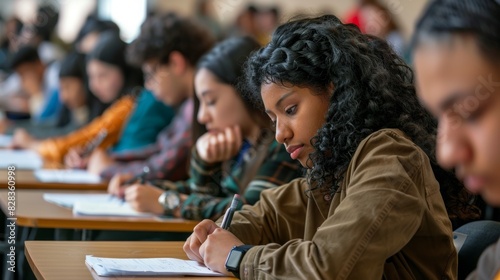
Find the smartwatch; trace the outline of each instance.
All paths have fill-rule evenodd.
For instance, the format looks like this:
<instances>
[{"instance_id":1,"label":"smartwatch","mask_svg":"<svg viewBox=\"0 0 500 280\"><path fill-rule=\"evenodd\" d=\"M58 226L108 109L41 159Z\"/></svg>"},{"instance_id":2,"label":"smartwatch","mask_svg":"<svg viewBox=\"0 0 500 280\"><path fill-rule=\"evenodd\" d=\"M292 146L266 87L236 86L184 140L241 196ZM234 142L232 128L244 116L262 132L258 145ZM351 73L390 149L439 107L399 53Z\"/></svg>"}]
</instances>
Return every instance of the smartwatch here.
<instances>
[{"instance_id":1,"label":"smartwatch","mask_svg":"<svg viewBox=\"0 0 500 280\"><path fill-rule=\"evenodd\" d=\"M240 278L240 265L243 258L246 253L249 249L253 247L253 245L243 245L239 246L234 246L229 253L225 264L226 270L232 273L238 278Z\"/></svg>"},{"instance_id":2,"label":"smartwatch","mask_svg":"<svg viewBox=\"0 0 500 280\"><path fill-rule=\"evenodd\" d=\"M170 190L161 194L159 198L158 197L158 202L163 206L164 210L164 214L168 216L173 216L174 213L176 209L180 207L180 198L179 194L175 191Z\"/></svg>"}]
</instances>

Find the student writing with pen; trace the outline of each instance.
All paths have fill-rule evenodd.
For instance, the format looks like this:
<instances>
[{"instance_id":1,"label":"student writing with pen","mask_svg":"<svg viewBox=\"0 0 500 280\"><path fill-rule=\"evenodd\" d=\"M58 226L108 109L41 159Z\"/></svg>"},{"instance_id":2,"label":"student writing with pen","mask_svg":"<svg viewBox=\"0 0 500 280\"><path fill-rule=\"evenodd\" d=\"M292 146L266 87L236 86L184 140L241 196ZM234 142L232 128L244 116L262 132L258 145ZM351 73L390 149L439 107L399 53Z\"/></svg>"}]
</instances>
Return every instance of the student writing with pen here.
<instances>
[{"instance_id":1,"label":"student writing with pen","mask_svg":"<svg viewBox=\"0 0 500 280\"><path fill-rule=\"evenodd\" d=\"M136 184L126 187L120 184L123 179L116 177L111 182L108 189L110 193L124 196L135 210L194 220L200 220L205 218L216 219L222 215L230 205L233 194L239 194L243 203L238 208L245 204L253 204L258 200L261 191L287 182L301 175L298 164L288 154L283 146L278 144L273 138L270 122L263 112L254 109L242 91L236 89L236 84L243 74L242 67L250 53L258 49L259 45L250 37L238 37L228 39L220 43L200 59L195 76L195 92L200 104L197 116L199 122L205 125L208 131L197 140L191 154L190 180L184 181L162 181L154 180L149 184Z\"/></svg>"},{"instance_id":2,"label":"student writing with pen","mask_svg":"<svg viewBox=\"0 0 500 280\"><path fill-rule=\"evenodd\" d=\"M431 116L420 105L412 85L411 71L385 41L362 33L354 25L344 25L335 15L294 20L277 28L269 44L251 56L246 68L246 85L256 102L275 124L277 141L308 170L307 178L298 179L279 187L263 191L258 202L235 213L229 230L221 229L218 222L206 219L198 224L183 247L189 258L204 264L212 270L245 279L457 279L457 256L452 235L452 221L467 219L470 209L466 190L459 184L453 186L454 176L437 166L433 152L436 126ZM465 196L452 198L442 195L462 191Z\"/></svg>"}]
</instances>

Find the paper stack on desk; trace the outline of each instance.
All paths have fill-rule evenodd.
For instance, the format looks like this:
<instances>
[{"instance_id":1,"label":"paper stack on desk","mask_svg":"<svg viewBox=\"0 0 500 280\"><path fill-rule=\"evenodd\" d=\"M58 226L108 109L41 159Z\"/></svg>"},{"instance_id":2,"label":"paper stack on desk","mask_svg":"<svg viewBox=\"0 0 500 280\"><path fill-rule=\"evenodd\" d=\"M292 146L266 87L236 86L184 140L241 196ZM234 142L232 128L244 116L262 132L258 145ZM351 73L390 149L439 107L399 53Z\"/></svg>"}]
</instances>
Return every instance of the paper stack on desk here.
<instances>
[{"instance_id":1,"label":"paper stack on desk","mask_svg":"<svg viewBox=\"0 0 500 280\"><path fill-rule=\"evenodd\" d=\"M79 183L86 184L96 184L101 182L100 176L88 172L84 170L64 169L62 170L46 169L35 170L34 175L38 180L42 182L75 184Z\"/></svg>"},{"instance_id":2,"label":"paper stack on desk","mask_svg":"<svg viewBox=\"0 0 500 280\"><path fill-rule=\"evenodd\" d=\"M155 216L150 213L143 213L135 211L130 205L130 204L116 197L109 194L76 194L54 193L45 193L43 196L44 200L65 207L72 208L75 215L107 216L123 216L146 217Z\"/></svg>"},{"instance_id":3,"label":"paper stack on desk","mask_svg":"<svg viewBox=\"0 0 500 280\"><path fill-rule=\"evenodd\" d=\"M14 166L18 169L30 169L30 170L42 168L43 162L40 156L36 152L28 150L0 150L0 168L3 169L8 168L8 166Z\"/></svg>"},{"instance_id":4,"label":"paper stack on desk","mask_svg":"<svg viewBox=\"0 0 500 280\"><path fill-rule=\"evenodd\" d=\"M6 148L10 146L12 142L12 136L3 134L0 134L0 148Z\"/></svg>"},{"instance_id":5,"label":"paper stack on desk","mask_svg":"<svg viewBox=\"0 0 500 280\"><path fill-rule=\"evenodd\" d=\"M86 263L96 272L98 276L180 276L184 275L199 276L224 276L223 274L212 271L211 270L195 261L172 258L100 258L88 255L86 257Z\"/></svg>"}]
</instances>

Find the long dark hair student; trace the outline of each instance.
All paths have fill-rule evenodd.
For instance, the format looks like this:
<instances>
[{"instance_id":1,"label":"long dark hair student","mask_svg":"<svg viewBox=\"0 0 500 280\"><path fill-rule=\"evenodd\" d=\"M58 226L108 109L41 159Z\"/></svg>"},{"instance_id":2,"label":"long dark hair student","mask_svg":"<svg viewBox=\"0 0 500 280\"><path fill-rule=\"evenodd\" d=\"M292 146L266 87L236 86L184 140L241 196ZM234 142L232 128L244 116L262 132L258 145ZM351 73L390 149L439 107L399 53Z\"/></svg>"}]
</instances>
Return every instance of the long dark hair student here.
<instances>
[{"instance_id":1,"label":"long dark hair student","mask_svg":"<svg viewBox=\"0 0 500 280\"><path fill-rule=\"evenodd\" d=\"M462 221L477 218L477 209L469 204L469 195L453 174L445 171L436 164L434 152L435 148L436 122L420 105L415 93L412 70L394 52L386 42L373 36L363 35L355 25L344 25L336 16L326 15L315 19L297 20L281 26L275 32L270 43L250 59L247 65L247 79L248 91L253 94L255 100L262 106L259 93L262 84L273 83L312 88L327 95L332 93L328 91L333 86L333 91L324 125L311 140L315 150L309 158L313 165L308 175L308 180L313 186L333 195L340 186L349 163L361 141L374 132L384 128L396 128L401 130L423 149L430 159L436 178L440 183L449 216L454 222L454 227L458 226Z\"/></svg>"},{"instance_id":2,"label":"long dark hair student","mask_svg":"<svg viewBox=\"0 0 500 280\"><path fill-rule=\"evenodd\" d=\"M250 37L234 37L226 40L212 49L211 51L201 58L197 65L197 70L205 68L211 71L222 82L237 88L237 91L244 102L246 108L252 117L257 118L259 122L264 122L268 125L270 125L269 119L263 111L252 105L253 101L248 94L241 94L242 88L239 88L243 75L243 68L241 67L248 58L248 55L254 51L258 50L260 46L255 40ZM222 57L230 57L231 59L220 60Z\"/></svg>"},{"instance_id":3,"label":"long dark hair student","mask_svg":"<svg viewBox=\"0 0 500 280\"><path fill-rule=\"evenodd\" d=\"M138 94L141 90L144 82L142 70L127 63L125 56L125 52L127 47L126 43L122 41L117 33L112 31L106 31L100 35L95 47L87 55L87 69L91 61L96 60L115 67L119 69L123 78L123 83L117 94L114 98L115 100L126 94Z\"/></svg>"},{"instance_id":4,"label":"long dark hair student","mask_svg":"<svg viewBox=\"0 0 500 280\"><path fill-rule=\"evenodd\" d=\"M59 79L70 78L74 78L79 80L83 86L85 105L88 110L88 117L86 122L88 122L101 114L108 106L103 103L92 94L88 86L88 79L85 67L85 55L77 52L72 52L65 57L61 63L59 74ZM59 119L56 125L60 127L67 125L71 119L71 109L65 105L62 109Z\"/></svg>"}]
</instances>

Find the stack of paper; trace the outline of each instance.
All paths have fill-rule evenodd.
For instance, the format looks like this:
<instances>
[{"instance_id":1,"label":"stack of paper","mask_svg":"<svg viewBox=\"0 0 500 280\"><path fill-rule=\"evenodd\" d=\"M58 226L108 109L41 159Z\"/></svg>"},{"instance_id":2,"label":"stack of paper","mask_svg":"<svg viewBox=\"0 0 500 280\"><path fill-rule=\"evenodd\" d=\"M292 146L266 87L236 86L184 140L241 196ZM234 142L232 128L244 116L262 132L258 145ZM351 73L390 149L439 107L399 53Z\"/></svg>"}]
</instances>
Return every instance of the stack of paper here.
<instances>
[{"instance_id":1,"label":"stack of paper","mask_svg":"<svg viewBox=\"0 0 500 280\"><path fill-rule=\"evenodd\" d=\"M135 211L130 205L130 204L116 197L109 194L75 194L53 193L45 193L43 196L46 201L65 207L72 208L74 214L79 215L106 216L124 216L147 217L154 215L150 213L143 213Z\"/></svg>"},{"instance_id":2,"label":"stack of paper","mask_svg":"<svg viewBox=\"0 0 500 280\"><path fill-rule=\"evenodd\" d=\"M76 183L93 184L100 183L101 179L98 175L90 173L84 170L79 170L67 169L61 170L45 169L35 170L34 175L35 177L42 182L61 183L71 183L75 184Z\"/></svg>"},{"instance_id":3,"label":"stack of paper","mask_svg":"<svg viewBox=\"0 0 500 280\"><path fill-rule=\"evenodd\" d=\"M41 158L36 152L28 150L0 150L0 168L4 169L12 165L16 167L16 169L38 169L42 167L43 163Z\"/></svg>"},{"instance_id":4,"label":"stack of paper","mask_svg":"<svg viewBox=\"0 0 500 280\"><path fill-rule=\"evenodd\" d=\"M9 147L12 142L12 136L3 134L0 134L0 148L5 148Z\"/></svg>"},{"instance_id":5,"label":"stack of paper","mask_svg":"<svg viewBox=\"0 0 500 280\"><path fill-rule=\"evenodd\" d=\"M126 258L100 258L87 255L86 258L86 262L90 267L94 269L98 276L179 276L183 275L204 276L224 276L223 274L212 271L211 270L195 261L177 259L175 258L138 258L134 259Z\"/></svg>"}]
</instances>

